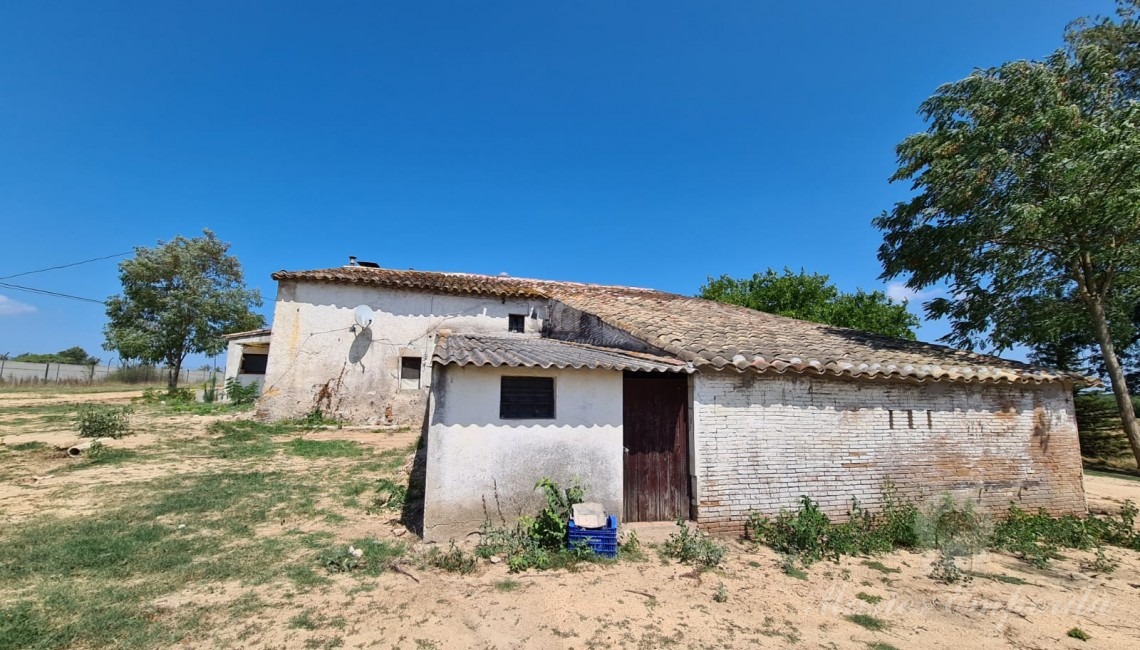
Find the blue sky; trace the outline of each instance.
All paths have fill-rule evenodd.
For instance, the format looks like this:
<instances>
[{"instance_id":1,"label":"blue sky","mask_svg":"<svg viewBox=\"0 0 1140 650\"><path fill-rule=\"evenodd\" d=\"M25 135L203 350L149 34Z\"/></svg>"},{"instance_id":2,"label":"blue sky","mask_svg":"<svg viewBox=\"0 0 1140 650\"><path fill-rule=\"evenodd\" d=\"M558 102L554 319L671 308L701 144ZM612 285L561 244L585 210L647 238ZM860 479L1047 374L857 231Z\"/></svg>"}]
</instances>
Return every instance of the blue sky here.
<instances>
[{"instance_id":1,"label":"blue sky","mask_svg":"<svg viewBox=\"0 0 1140 650\"><path fill-rule=\"evenodd\" d=\"M55 2L39 0L0 5L0 276L107 255L210 228L231 244L271 316L275 270L336 266L352 254L388 267L479 272L642 286L693 294L709 275L741 275L784 266L829 274L843 290L885 288L875 254L881 237L869 221L909 191L889 182L897 141L923 128L915 109L940 84L1005 60L1041 57L1060 45L1064 24L1081 15L1111 13L1111 1L814 2L322 2ZM103 309L97 305L0 288L0 352L49 352L79 344L101 357ZM112 260L8 280L22 285L99 299L118 292L117 264ZM929 323L919 333L929 341L945 333L945 324Z\"/></svg>"}]
</instances>

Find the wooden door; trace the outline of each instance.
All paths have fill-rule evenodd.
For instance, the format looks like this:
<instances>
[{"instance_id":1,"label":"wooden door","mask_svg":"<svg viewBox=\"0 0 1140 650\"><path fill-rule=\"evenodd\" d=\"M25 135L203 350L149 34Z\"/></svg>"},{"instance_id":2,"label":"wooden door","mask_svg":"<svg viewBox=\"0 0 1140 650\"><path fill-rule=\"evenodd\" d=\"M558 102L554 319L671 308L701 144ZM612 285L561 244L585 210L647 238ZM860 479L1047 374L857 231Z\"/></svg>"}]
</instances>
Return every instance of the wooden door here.
<instances>
[{"instance_id":1,"label":"wooden door","mask_svg":"<svg viewBox=\"0 0 1140 650\"><path fill-rule=\"evenodd\" d=\"M686 375L654 373L625 373L623 396L624 460L624 521L664 521L690 518L690 482L688 458L688 379Z\"/></svg>"}]
</instances>

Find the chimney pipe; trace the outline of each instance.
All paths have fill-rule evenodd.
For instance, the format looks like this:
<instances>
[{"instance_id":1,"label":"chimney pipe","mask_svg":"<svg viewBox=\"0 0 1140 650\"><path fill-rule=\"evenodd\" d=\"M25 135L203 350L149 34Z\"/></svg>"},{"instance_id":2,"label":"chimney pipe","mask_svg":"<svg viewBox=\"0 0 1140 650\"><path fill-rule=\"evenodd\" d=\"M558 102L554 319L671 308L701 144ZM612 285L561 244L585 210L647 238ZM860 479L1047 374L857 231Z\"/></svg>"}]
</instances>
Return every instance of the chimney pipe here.
<instances>
[{"instance_id":1,"label":"chimney pipe","mask_svg":"<svg viewBox=\"0 0 1140 650\"><path fill-rule=\"evenodd\" d=\"M350 255L348 265L351 266L356 266L357 264L357 257L355 256Z\"/></svg>"}]
</instances>

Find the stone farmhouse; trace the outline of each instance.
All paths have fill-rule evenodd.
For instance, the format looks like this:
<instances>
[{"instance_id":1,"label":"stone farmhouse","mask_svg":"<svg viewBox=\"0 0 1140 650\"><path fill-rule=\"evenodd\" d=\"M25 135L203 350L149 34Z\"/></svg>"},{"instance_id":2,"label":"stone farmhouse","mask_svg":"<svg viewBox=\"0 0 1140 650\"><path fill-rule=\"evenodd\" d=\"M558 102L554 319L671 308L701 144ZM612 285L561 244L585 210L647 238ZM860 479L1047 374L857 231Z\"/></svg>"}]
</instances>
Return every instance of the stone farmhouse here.
<instances>
[{"instance_id":1,"label":"stone farmhouse","mask_svg":"<svg viewBox=\"0 0 1140 650\"><path fill-rule=\"evenodd\" d=\"M1011 503L1058 514L1086 512L1071 390L1085 378L998 358L781 317L745 308L647 289L456 273L390 270L352 260L346 267L273 273L278 287L272 330L232 339L233 369L264 369L260 416L280 420L317 410L348 422L422 427L425 443L418 455L426 467L423 534L428 541L463 537L487 520L533 512L537 504L536 481L545 476L565 484L576 481L622 521L693 520L710 532L739 533L751 512L775 513L808 494L830 515L843 518L853 498L874 510L885 482L893 481L902 497L922 502L949 493L997 512ZM240 360L243 341L266 359Z\"/></svg>"}]
</instances>

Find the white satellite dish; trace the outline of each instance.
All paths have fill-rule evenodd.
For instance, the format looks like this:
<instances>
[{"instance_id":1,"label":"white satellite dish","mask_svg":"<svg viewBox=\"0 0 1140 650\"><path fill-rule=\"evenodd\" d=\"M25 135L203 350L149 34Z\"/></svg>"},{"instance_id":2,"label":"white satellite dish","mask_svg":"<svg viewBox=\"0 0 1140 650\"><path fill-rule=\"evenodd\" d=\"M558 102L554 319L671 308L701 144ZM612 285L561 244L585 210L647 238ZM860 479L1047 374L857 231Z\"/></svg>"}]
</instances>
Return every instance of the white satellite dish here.
<instances>
[{"instance_id":1,"label":"white satellite dish","mask_svg":"<svg viewBox=\"0 0 1140 650\"><path fill-rule=\"evenodd\" d=\"M353 312L355 323L363 329L369 328L373 320L373 310L366 305L360 305L355 308Z\"/></svg>"}]
</instances>

